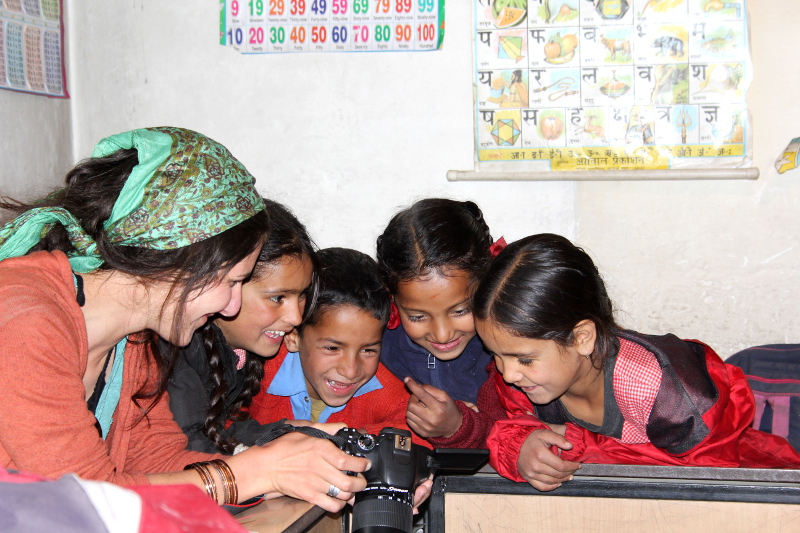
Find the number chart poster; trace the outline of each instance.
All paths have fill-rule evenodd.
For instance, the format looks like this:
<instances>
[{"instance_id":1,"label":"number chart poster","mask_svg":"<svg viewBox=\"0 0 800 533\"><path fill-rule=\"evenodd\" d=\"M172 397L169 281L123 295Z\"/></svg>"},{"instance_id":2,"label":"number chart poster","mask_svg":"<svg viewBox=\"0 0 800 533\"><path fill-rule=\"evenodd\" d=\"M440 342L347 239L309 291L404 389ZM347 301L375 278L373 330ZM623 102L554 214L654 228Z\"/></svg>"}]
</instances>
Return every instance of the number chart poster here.
<instances>
[{"instance_id":1,"label":"number chart poster","mask_svg":"<svg viewBox=\"0 0 800 533\"><path fill-rule=\"evenodd\" d=\"M491 170L584 170L749 167L752 161L751 126L745 98L751 75L745 0L475 0L476 169Z\"/></svg>"},{"instance_id":2,"label":"number chart poster","mask_svg":"<svg viewBox=\"0 0 800 533\"><path fill-rule=\"evenodd\" d=\"M62 8L60 0L0 0L0 88L45 95L53 97L68 97L63 54L63 35Z\"/></svg>"},{"instance_id":3,"label":"number chart poster","mask_svg":"<svg viewBox=\"0 0 800 533\"><path fill-rule=\"evenodd\" d=\"M444 32L444 0L226 0L220 4L220 44L230 46L239 51L247 54L310 52L426 51L441 49Z\"/></svg>"}]
</instances>

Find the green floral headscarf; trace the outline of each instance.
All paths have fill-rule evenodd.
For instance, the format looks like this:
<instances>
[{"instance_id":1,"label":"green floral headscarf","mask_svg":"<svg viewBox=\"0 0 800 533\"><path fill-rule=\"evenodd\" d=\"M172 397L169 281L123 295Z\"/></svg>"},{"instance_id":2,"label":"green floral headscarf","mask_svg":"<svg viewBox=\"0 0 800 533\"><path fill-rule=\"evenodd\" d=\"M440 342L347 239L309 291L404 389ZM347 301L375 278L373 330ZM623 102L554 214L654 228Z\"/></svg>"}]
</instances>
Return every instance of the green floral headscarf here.
<instances>
[{"instance_id":1,"label":"green floral headscarf","mask_svg":"<svg viewBox=\"0 0 800 533\"><path fill-rule=\"evenodd\" d=\"M122 149L135 148L138 152L138 163L131 172L104 226L110 242L114 244L160 250L177 249L211 237L239 224L264 209L264 202L254 187L255 180L242 164L224 147L210 138L189 130L169 126L128 131L99 141L91 157L103 157ZM69 256L72 267L78 272L90 272L103 264L95 242L83 229L76 218L65 209L45 207L31 209L0 228L0 260L26 254L56 224L63 224L76 251Z\"/></svg>"}]
</instances>

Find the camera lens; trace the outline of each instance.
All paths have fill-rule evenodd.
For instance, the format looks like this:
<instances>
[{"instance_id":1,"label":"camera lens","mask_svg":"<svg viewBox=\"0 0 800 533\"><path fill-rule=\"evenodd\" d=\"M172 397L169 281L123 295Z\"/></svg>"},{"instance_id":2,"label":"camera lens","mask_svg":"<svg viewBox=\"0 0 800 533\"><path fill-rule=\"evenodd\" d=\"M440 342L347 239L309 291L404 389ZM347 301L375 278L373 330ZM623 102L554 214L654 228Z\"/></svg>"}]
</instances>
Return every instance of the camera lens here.
<instances>
[{"instance_id":1,"label":"camera lens","mask_svg":"<svg viewBox=\"0 0 800 533\"><path fill-rule=\"evenodd\" d=\"M408 501L409 495L402 495L379 489L371 491L368 495L357 493L353 511L352 533L408 533L412 531L413 523L413 503Z\"/></svg>"}]
</instances>

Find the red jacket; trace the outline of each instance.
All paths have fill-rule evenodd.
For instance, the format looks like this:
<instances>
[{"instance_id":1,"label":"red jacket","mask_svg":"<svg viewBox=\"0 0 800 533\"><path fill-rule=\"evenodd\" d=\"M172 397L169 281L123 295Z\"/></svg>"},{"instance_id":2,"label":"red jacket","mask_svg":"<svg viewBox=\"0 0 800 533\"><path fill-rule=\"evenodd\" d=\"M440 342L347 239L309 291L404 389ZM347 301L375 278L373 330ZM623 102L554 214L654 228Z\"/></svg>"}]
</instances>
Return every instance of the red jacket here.
<instances>
[{"instance_id":1,"label":"red jacket","mask_svg":"<svg viewBox=\"0 0 800 533\"><path fill-rule=\"evenodd\" d=\"M376 375L382 388L352 397L343 409L330 415L325 422L332 423L344 423L348 426L374 434L378 433L385 427L393 427L410 431L405 419L406 411L410 395L402 382L380 363ZM290 397L266 393L288 354L286 347L282 346L277 356L268 360L264 366L264 375L259 393L253 398L249 411L253 419L263 424L274 422L284 419L298 419L292 409ZM431 449L430 444L412 432L412 441Z\"/></svg>"},{"instance_id":2,"label":"red jacket","mask_svg":"<svg viewBox=\"0 0 800 533\"><path fill-rule=\"evenodd\" d=\"M561 452L561 459L589 463L769 468L800 468L800 455L783 438L750 428L754 414L754 398L741 369L727 364L709 347L696 341L681 341L673 336L653 337L622 331L621 337L630 341L627 346L643 348L657 359L660 366L659 387L649 406L643 428L644 442L639 442L634 438L616 438L592 432L571 422L566 422L566 439L574 445L571 450ZM496 422L487 441L490 452L490 463L499 474L516 481L525 481L518 473L517 465L522 444L533 431L548 428L540 418L546 410L552 415L555 402L542 406L534 406L525 394L504 382L501 375L495 369L488 379L493 381L508 418ZM614 392L620 406L636 401L617 388L618 382L615 375ZM614 372L623 365L618 362L629 356L627 348L620 350ZM625 424L636 427L636 421L626 414ZM636 376L626 385L637 385ZM694 364L694 370L686 371Z\"/></svg>"}]
</instances>

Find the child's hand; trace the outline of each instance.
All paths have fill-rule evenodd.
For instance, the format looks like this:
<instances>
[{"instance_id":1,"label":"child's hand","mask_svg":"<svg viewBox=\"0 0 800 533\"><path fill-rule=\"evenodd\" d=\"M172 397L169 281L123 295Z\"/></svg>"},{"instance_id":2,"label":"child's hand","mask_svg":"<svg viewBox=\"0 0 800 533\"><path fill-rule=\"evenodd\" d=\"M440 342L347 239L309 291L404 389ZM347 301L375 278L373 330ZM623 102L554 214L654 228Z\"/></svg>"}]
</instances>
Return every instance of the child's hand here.
<instances>
[{"instance_id":1,"label":"child's hand","mask_svg":"<svg viewBox=\"0 0 800 533\"><path fill-rule=\"evenodd\" d=\"M422 437L450 437L455 434L461 425L463 417L454 400L444 391L430 385L422 385L407 377L404 381L411 394L409 401L407 413L407 423L412 430Z\"/></svg>"},{"instance_id":2,"label":"child's hand","mask_svg":"<svg viewBox=\"0 0 800 533\"><path fill-rule=\"evenodd\" d=\"M462 403L471 409L476 412L480 412L477 406L474 404L470 402L463 401Z\"/></svg>"},{"instance_id":3,"label":"child's hand","mask_svg":"<svg viewBox=\"0 0 800 533\"><path fill-rule=\"evenodd\" d=\"M564 460L550 449L552 445L562 450L568 450L572 448L572 444L563 436L553 431L545 429L533 431L521 447L518 462L518 470L521 476L539 491L550 491L560 486L562 482L571 480L573 473L581 467L580 463Z\"/></svg>"},{"instance_id":4,"label":"child's hand","mask_svg":"<svg viewBox=\"0 0 800 533\"><path fill-rule=\"evenodd\" d=\"M414 499L414 503L413 514L415 515L419 513L418 509L421 504L428 498L432 489L433 481L433 474L431 474L424 482L419 485L415 491Z\"/></svg>"}]
</instances>

